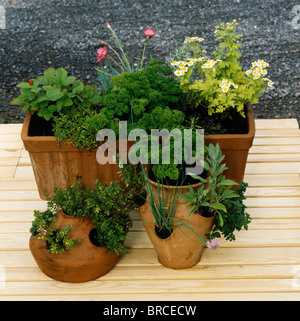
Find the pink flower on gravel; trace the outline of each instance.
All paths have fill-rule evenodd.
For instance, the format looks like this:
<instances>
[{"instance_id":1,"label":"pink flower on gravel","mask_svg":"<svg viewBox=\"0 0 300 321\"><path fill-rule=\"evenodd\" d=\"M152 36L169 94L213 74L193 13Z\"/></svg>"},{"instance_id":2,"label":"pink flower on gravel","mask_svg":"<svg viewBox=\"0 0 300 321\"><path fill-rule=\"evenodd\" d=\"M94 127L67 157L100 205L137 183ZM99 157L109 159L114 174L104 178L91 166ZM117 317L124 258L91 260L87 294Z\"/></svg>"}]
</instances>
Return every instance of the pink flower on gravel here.
<instances>
[{"instance_id":1,"label":"pink flower on gravel","mask_svg":"<svg viewBox=\"0 0 300 321\"><path fill-rule=\"evenodd\" d=\"M105 23L107 27L107 28L111 29L111 27L109 23L109 22L106 21Z\"/></svg>"},{"instance_id":2,"label":"pink flower on gravel","mask_svg":"<svg viewBox=\"0 0 300 321\"><path fill-rule=\"evenodd\" d=\"M218 248L221 244L217 238L213 239L212 241L208 241L207 243L207 247L213 249L213 250Z\"/></svg>"},{"instance_id":3,"label":"pink flower on gravel","mask_svg":"<svg viewBox=\"0 0 300 321\"><path fill-rule=\"evenodd\" d=\"M144 33L146 37L151 37L155 36L155 33L153 29L146 29L145 28Z\"/></svg>"},{"instance_id":4,"label":"pink flower on gravel","mask_svg":"<svg viewBox=\"0 0 300 321\"><path fill-rule=\"evenodd\" d=\"M98 57L97 62L101 62L99 61L103 60L107 53L107 47L102 47L97 50Z\"/></svg>"}]
</instances>

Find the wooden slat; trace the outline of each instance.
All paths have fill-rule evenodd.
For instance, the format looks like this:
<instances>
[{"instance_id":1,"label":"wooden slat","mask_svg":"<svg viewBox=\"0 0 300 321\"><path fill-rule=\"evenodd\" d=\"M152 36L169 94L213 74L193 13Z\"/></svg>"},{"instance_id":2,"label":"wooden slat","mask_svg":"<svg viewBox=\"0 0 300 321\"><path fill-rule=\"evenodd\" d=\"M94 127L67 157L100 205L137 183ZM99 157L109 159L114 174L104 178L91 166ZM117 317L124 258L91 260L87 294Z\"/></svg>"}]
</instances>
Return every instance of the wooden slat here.
<instances>
[{"instance_id":1,"label":"wooden slat","mask_svg":"<svg viewBox=\"0 0 300 321\"><path fill-rule=\"evenodd\" d=\"M183 270L168 269L161 265L151 266L142 266L137 270L133 272L132 267L117 265L113 270L99 279L99 282L104 281L133 280L144 280L146 279L155 281L160 280L177 280L181 279L188 280L230 279L254 279L258 278L263 279L287 279L294 276L293 271L295 265L248 265L244 266L236 265L229 266L205 265L198 265L189 270L189 273ZM10 267L6 269L6 282L30 282L51 281L51 278L42 273L37 266L25 268L24 267L14 268Z\"/></svg>"},{"instance_id":2,"label":"wooden slat","mask_svg":"<svg viewBox=\"0 0 300 321\"><path fill-rule=\"evenodd\" d=\"M1 124L0 129L0 134L20 134L23 124Z\"/></svg>"},{"instance_id":3,"label":"wooden slat","mask_svg":"<svg viewBox=\"0 0 300 321\"><path fill-rule=\"evenodd\" d=\"M0 178L13 178L17 169L17 166L1 166L0 169Z\"/></svg>"},{"instance_id":4,"label":"wooden slat","mask_svg":"<svg viewBox=\"0 0 300 321\"><path fill-rule=\"evenodd\" d=\"M249 154L248 157L247 161L252 163L265 162L300 162L300 153L296 154L297 153L293 154Z\"/></svg>"},{"instance_id":5,"label":"wooden slat","mask_svg":"<svg viewBox=\"0 0 300 321\"><path fill-rule=\"evenodd\" d=\"M0 201L14 200L17 199L20 201L24 200L28 201L29 200L34 200L32 201L40 200L39 194L37 190L28 191L18 190L12 190L8 191L0 191Z\"/></svg>"},{"instance_id":6,"label":"wooden slat","mask_svg":"<svg viewBox=\"0 0 300 321\"><path fill-rule=\"evenodd\" d=\"M14 177L19 178L34 178L34 175L33 170L31 166L18 166L15 173Z\"/></svg>"},{"instance_id":7,"label":"wooden slat","mask_svg":"<svg viewBox=\"0 0 300 321\"><path fill-rule=\"evenodd\" d=\"M16 134L10 133L8 134L1 134L0 137L0 142L19 142L23 141L21 139L20 133L14 133Z\"/></svg>"},{"instance_id":8,"label":"wooden slat","mask_svg":"<svg viewBox=\"0 0 300 321\"><path fill-rule=\"evenodd\" d=\"M30 190L37 190L37 186L35 180L31 178L29 179L16 178L10 179L0 178L0 191L8 191L21 190L25 191Z\"/></svg>"},{"instance_id":9,"label":"wooden slat","mask_svg":"<svg viewBox=\"0 0 300 321\"><path fill-rule=\"evenodd\" d=\"M275 207L271 208L265 207L258 208L258 207L247 208L247 213L249 213L252 218L257 218L280 219L280 218L284 219L288 219L299 218L300 216L300 207L288 207L282 206L284 207Z\"/></svg>"},{"instance_id":10,"label":"wooden slat","mask_svg":"<svg viewBox=\"0 0 300 321\"><path fill-rule=\"evenodd\" d=\"M2 149L6 150L10 150L21 149L23 148L23 144L22 141L16 141L10 142L4 141L6 142L0 142L0 150Z\"/></svg>"},{"instance_id":11,"label":"wooden slat","mask_svg":"<svg viewBox=\"0 0 300 321\"><path fill-rule=\"evenodd\" d=\"M257 137L259 138L254 138L253 145L256 146L270 146L270 145L274 146L278 146L282 145L286 146L290 145L295 146L300 145L300 137L284 137L266 138L261 138Z\"/></svg>"},{"instance_id":12,"label":"wooden slat","mask_svg":"<svg viewBox=\"0 0 300 321\"><path fill-rule=\"evenodd\" d=\"M283 146L277 145L271 146L267 145L261 146L255 145L257 146L252 146L249 151L249 154L278 154L283 153L288 154L292 154L294 153L299 154L300 150L300 146L298 145L281 145Z\"/></svg>"},{"instance_id":13,"label":"wooden slat","mask_svg":"<svg viewBox=\"0 0 300 321\"><path fill-rule=\"evenodd\" d=\"M244 179L244 181L248 183L250 188L250 186L257 187L279 186L284 186L288 187L293 186L300 186L300 181L299 174L281 174L273 175L267 174L269 175L259 174L260 175L254 174L245 174Z\"/></svg>"},{"instance_id":14,"label":"wooden slat","mask_svg":"<svg viewBox=\"0 0 300 321\"><path fill-rule=\"evenodd\" d=\"M246 197L300 197L300 187L252 187L248 187L245 194ZM0 193L0 200L1 198L1 191Z\"/></svg>"},{"instance_id":15,"label":"wooden slat","mask_svg":"<svg viewBox=\"0 0 300 321\"><path fill-rule=\"evenodd\" d=\"M167 295L179 293L185 294L204 293L243 293L252 292L256 293L275 292L297 292L300 290L292 286L293 279L253 279L215 280L186 280L182 279L170 284L170 280L159 280L159 283L151 280L139 280L117 281L99 281L97 280L86 283L70 283L66 284L62 282L59 283L50 281L30 282L6 282L6 288L0 291L0 297L3 295L39 295L56 296L59 290L60 295L66 295L75 293L80 294L101 294L105 295L110 294L144 294L151 293L154 295L157 293L163 293Z\"/></svg>"},{"instance_id":16,"label":"wooden slat","mask_svg":"<svg viewBox=\"0 0 300 321\"><path fill-rule=\"evenodd\" d=\"M276 163L247 163L246 168L245 174L291 174L300 173L300 162L291 162L287 164L283 162L281 162Z\"/></svg>"},{"instance_id":17,"label":"wooden slat","mask_svg":"<svg viewBox=\"0 0 300 321\"><path fill-rule=\"evenodd\" d=\"M229 266L234 265L280 265L285 264L298 265L300 264L299 247L269 247L247 248L226 248L222 247L214 251L209 249L204 249L202 257L198 265L211 265ZM118 262L118 266L124 266L131 267L133 271L141 267L148 266L152 267L162 265L158 262L156 253L154 248L144 249L134 248L130 254L121 257ZM31 253L27 248L22 250L0 250L0 260L2 264L8 267L37 267ZM190 271L190 269L182 271Z\"/></svg>"},{"instance_id":18,"label":"wooden slat","mask_svg":"<svg viewBox=\"0 0 300 321\"><path fill-rule=\"evenodd\" d=\"M296 119L255 119L255 123L256 129L299 129L299 125Z\"/></svg>"},{"instance_id":19,"label":"wooden slat","mask_svg":"<svg viewBox=\"0 0 300 321\"><path fill-rule=\"evenodd\" d=\"M300 136L300 132L299 128L294 128L296 129L290 128L286 129L260 129L256 130L255 135L257 137L298 137Z\"/></svg>"}]
</instances>

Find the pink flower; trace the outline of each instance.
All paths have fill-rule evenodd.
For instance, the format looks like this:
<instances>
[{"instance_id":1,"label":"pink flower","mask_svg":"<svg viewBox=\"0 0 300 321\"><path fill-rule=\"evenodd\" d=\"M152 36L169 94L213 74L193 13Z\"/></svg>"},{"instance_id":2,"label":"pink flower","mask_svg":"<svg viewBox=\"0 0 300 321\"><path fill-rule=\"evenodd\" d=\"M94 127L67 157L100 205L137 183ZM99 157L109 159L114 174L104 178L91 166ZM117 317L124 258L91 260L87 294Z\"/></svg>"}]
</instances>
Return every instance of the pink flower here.
<instances>
[{"instance_id":1,"label":"pink flower","mask_svg":"<svg viewBox=\"0 0 300 321\"><path fill-rule=\"evenodd\" d=\"M106 56L107 52L107 48L106 47L102 47L97 50L98 57L97 62L99 62Z\"/></svg>"},{"instance_id":2,"label":"pink flower","mask_svg":"<svg viewBox=\"0 0 300 321\"><path fill-rule=\"evenodd\" d=\"M107 28L111 29L111 27L109 23L109 22L106 21L105 23L107 27Z\"/></svg>"},{"instance_id":3,"label":"pink flower","mask_svg":"<svg viewBox=\"0 0 300 321\"><path fill-rule=\"evenodd\" d=\"M151 37L155 36L155 33L153 29L146 29L145 28L144 33L146 37Z\"/></svg>"},{"instance_id":4,"label":"pink flower","mask_svg":"<svg viewBox=\"0 0 300 321\"><path fill-rule=\"evenodd\" d=\"M101 44L105 44L105 41L101 40L100 41Z\"/></svg>"},{"instance_id":5,"label":"pink flower","mask_svg":"<svg viewBox=\"0 0 300 321\"><path fill-rule=\"evenodd\" d=\"M213 239L212 241L208 241L207 243L207 247L213 249L213 250L218 248L221 244L217 238Z\"/></svg>"}]
</instances>

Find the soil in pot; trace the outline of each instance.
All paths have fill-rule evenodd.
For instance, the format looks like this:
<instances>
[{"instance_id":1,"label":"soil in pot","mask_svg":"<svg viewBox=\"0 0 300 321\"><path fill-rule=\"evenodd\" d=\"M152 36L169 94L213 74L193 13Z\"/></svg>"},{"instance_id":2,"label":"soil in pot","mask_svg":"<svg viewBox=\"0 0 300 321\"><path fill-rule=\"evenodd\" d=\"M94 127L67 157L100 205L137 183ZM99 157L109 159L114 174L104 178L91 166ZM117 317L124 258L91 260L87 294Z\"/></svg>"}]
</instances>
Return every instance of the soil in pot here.
<instances>
[{"instance_id":1,"label":"soil in pot","mask_svg":"<svg viewBox=\"0 0 300 321\"><path fill-rule=\"evenodd\" d=\"M35 136L54 136L53 131L53 124L49 121L45 120L44 118L40 117L36 114L33 114L31 118L29 127L28 132L28 136L34 137Z\"/></svg>"},{"instance_id":2,"label":"soil in pot","mask_svg":"<svg viewBox=\"0 0 300 321\"><path fill-rule=\"evenodd\" d=\"M230 109L224 112L219 114L217 113L212 116L208 115L207 108L200 107L195 111L187 112L187 119L190 119L190 117L196 117L197 121L197 125L204 129L205 135L226 134L244 134L248 133L247 118L243 117L234 109ZM246 116L247 114L247 109L245 105L244 110Z\"/></svg>"}]
</instances>

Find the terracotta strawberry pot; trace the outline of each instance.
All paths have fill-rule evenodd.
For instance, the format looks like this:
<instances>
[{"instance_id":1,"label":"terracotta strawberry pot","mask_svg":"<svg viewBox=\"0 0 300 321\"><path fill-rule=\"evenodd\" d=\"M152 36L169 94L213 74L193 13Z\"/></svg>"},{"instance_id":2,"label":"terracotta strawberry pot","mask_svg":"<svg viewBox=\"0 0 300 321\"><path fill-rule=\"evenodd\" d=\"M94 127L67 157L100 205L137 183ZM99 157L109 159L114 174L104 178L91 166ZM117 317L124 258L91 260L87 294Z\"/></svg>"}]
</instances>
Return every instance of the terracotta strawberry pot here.
<instances>
[{"instance_id":1,"label":"terracotta strawberry pot","mask_svg":"<svg viewBox=\"0 0 300 321\"><path fill-rule=\"evenodd\" d=\"M215 145L218 143L220 147L225 158L224 160L228 168L224 173L227 179L235 180L239 184L243 181L249 150L251 148L255 134L255 126L254 115L251 106L247 103L247 112L246 116L247 118L248 134L231 134L209 135L204 135L204 140L206 145L212 144Z\"/></svg>"},{"instance_id":2,"label":"terracotta strawberry pot","mask_svg":"<svg viewBox=\"0 0 300 321\"><path fill-rule=\"evenodd\" d=\"M56 224L57 228L62 228L71 222L72 228L69 238L80 239L80 242L74 245L71 250L65 250L63 254L50 254L46 247L46 243L44 239L37 239L32 236L31 235L29 243L31 252L36 262L43 273L54 279L59 281L76 283L89 281L101 277L110 271L115 265L119 257L118 255L112 254L108 254L108 249L105 247L99 247L93 244L90 239L90 233L94 227L92 220L89 218L78 218L73 216L67 215L61 211L57 213Z\"/></svg>"},{"instance_id":3,"label":"terracotta strawberry pot","mask_svg":"<svg viewBox=\"0 0 300 321\"><path fill-rule=\"evenodd\" d=\"M200 261L204 245L202 241L189 229L182 225L180 228L174 227L171 235L166 238L162 238L156 227L149 203L147 202L138 209L144 226L147 233L157 253L158 261L167 268L180 269L189 268L196 265ZM183 199L179 198L174 217L185 223L190 227L206 242L206 237L205 235L210 233L214 225L215 217L204 217L198 213L189 214L190 207L186 207L186 203ZM154 181L149 180L155 194L157 191L157 185ZM189 186L183 186L180 193L185 193ZM195 188L199 187L202 183L191 185ZM174 225L178 225L178 222L174 222Z\"/></svg>"},{"instance_id":4,"label":"terracotta strawberry pot","mask_svg":"<svg viewBox=\"0 0 300 321\"><path fill-rule=\"evenodd\" d=\"M120 180L118 164L111 164L107 163L103 165L98 163L96 157L97 148L90 150L76 148L74 145L63 142L58 147L55 136L29 136L29 128L32 117L32 115L28 113L25 118L21 133L21 137L25 148L29 153L33 170L39 193L41 199L47 199L44 193L46 189L51 197L55 187L59 189L64 189L73 183L76 177L80 177L82 183L85 188L94 186L96 178L102 183ZM118 150L119 141L117 140L116 144Z\"/></svg>"}]
</instances>

